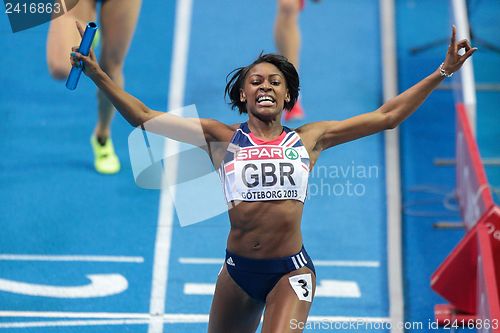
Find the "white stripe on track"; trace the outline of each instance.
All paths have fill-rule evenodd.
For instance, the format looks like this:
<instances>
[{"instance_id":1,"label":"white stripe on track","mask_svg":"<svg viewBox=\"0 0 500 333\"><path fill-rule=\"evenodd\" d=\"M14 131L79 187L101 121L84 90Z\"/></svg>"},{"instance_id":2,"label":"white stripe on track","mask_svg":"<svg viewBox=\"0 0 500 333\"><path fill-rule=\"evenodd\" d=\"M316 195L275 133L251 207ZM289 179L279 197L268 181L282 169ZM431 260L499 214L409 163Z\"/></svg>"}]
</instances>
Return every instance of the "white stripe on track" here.
<instances>
[{"instance_id":1,"label":"white stripe on track","mask_svg":"<svg viewBox=\"0 0 500 333\"><path fill-rule=\"evenodd\" d=\"M0 311L0 318L51 318L74 319L143 319L150 318L150 314L146 313L124 313L118 312L114 313L106 312L60 312L38 311Z\"/></svg>"},{"instance_id":2,"label":"white stripe on track","mask_svg":"<svg viewBox=\"0 0 500 333\"><path fill-rule=\"evenodd\" d=\"M385 145L386 184L387 208L387 238L389 301L389 310L392 323L402 323L404 319L404 307L402 273L401 226L402 222L401 215L401 185L399 139L399 129L384 131ZM380 25L383 74L383 87L384 103L398 94L395 27L395 5L394 0L380 0ZM397 325L393 325L390 333L402 333L403 329Z\"/></svg>"},{"instance_id":3,"label":"white stripe on track","mask_svg":"<svg viewBox=\"0 0 500 333\"><path fill-rule=\"evenodd\" d=\"M336 267L355 267L376 268L380 267L380 261L358 261L336 260L314 260L313 263L315 266ZM225 261L221 258L202 258L184 257L179 258L179 263L184 264L191 264L200 265L209 264L220 265Z\"/></svg>"},{"instance_id":4,"label":"white stripe on track","mask_svg":"<svg viewBox=\"0 0 500 333\"><path fill-rule=\"evenodd\" d=\"M83 262L106 262L129 263L143 263L145 258L141 257L119 256L106 256L84 255L31 255L23 254L25 255L13 254L0 254L0 261L58 261L63 262L67 261L70 262L74 261Z\"/></svg>"},{"instance_id":5,"label":"white stripe on track","mask_svg":"<svg viewBox=\"0 0 500 333\"><path fill-rule=\"evenodd\" d=\"M353 267L374 268L379 268L380 266L380 262L378 261L343 261L335 260L337 261L325 260L313 260L313 264L316 266L324 266L329 267L327 266L336 267Z\"/></svg>"},{"instance_id":6,"label":"white stripe on track","mask_svg":"<svg viewBox=\"0 0 500 333\"><path fill-rule=\"evenodd\" d=\"M140 319L118 319L114 320L83 320L61 321L51 321L29 322L20 322L4 323L0 323L0 329L25 328L55 327L70 327L93 326L123 325L142 324L147 324L150 320Z\"/></svg>"},{"instance_id":7,"label":"white stripe on track","mask_svg":"<svg viewBox=\"0 0 500 333\"><path fill-rule=\"evenodd\" d=\"M179 263L184 264L209 264L220 265L224 263L224 259L222 258L192 258L180 257L179 259Z\"/></svg>"},{"instance_id":8,"label":"white stripe on track","mask_svg":"<svg viewBox=\"0 0 500 333\"><path fill-rule=\"evenodd\" d=\"M476 111L477 113L476 89L473 66L473 58L469 58L463 65L460 71L460 77L462 88L463 98L463 102L466 107L466 111L468 115L474 137L476 136ZM453 14L457 31L456 30L457 35L456 36L457 40L466 39L471 40L466 0L452 0L452 6Z\"/></svg>"},{"instance_id":9,"label":"white stripe on track","mask_svg":"<svg viewBox=\"0 0 500 333\"><path fill-rule=\"evenodd\" d=\"M163 333L163 317L165 310L165 304L167 296L167 289L169 262L174 214L173 199L175 196L175 190L167 188L162 190L160 197L160 204L155 248L150 305L150 312L153 317L149 323L148 333ZM167 111L176 110L183 106L187 65L191 19L192 5L192 0L178 0L176 4L176 12L174 30L174 36L173 55L171 65L171 73L169 85L168 106ZM175 180L177 173L177 158L171 158L169 165L166 171L166 178ZM167 156L166 151L169 155L178 156L175 152L179 150L179 143L173 140L168 140L165 150L164 156Z\"/></svg>"},{"instance_id":10,"label":"white stripe on track","mask_svg":"<svg viewBox=\"0 0 500 333\"><path fill-rule=\"evenodd\" d=\"M0 318L5 314L9 317L53 318L81 318L78 320L37 321L29 322L0 322L0 329L24 328L45 327L98 326L125 325L147 325L149 322L150 315L137 313L90 313L60 312L31 312L1 311ZM353 322L366 324L373 323L390 323L389 318L383 317L357 317L335 316L310 316L307 322L337 323L342 322L346 323ZM165 314L160 318L163 324L187 324L208 323L209 314ZM94 318L89 320L84 318Z\"/></svg>"}]
</instances>

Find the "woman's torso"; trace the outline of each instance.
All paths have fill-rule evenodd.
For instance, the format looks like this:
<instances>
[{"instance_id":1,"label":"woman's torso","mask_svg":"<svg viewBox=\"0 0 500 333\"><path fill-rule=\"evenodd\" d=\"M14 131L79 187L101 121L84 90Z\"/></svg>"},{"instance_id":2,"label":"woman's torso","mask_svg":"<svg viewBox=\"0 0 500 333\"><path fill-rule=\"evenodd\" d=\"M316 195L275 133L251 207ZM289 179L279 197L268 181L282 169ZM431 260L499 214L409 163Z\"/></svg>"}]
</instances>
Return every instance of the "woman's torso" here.
<instances>
[{"instance_id":1,"label":"woman's torso","mask_svg":"<svg viewBox=\"0 0 500 333\"><path fill-rule=\"evenodd\" d=\"M302 245L300 226L302 215L303 205L306 195L309 166L309 155L297 133L285 127L279 137L269 141L264 141L257 138L250 132L247 124L243 123L235 132L223 155L223 159L219 170L229 208L231 227L227 245L228 250L242 256L254 258L269 258L286 256L299 251Z\"/></svg>"}]
</instances>

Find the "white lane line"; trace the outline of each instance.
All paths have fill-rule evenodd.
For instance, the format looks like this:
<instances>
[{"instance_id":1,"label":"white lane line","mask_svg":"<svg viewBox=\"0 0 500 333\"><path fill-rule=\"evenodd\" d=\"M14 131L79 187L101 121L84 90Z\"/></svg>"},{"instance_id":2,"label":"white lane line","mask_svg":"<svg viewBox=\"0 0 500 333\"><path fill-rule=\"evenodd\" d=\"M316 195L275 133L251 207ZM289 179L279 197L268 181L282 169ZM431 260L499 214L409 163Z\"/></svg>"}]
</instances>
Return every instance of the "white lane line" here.
<instances>
[{"instance_id":1,"label":"white lane line","mask_svg":"<svg viewBox=\"0 0 500 333\"><path fill-rule=\"evenodd\" d=\"M476 88L474 75L473 64L474 59L470 58L465 62L460 71L460 79L462 88L461 88L463 96L463 102L466 106L466 110L474 137L476 137L477 126L476 125L477 111ZM466 39L471 40L466 0L452 0L451 2L454 19L457 31L457 40Z\"/></svg>"},{"instance_id":2,"label":"white lane line","mask_svg":"<svg viewBox=\"0 0 500 333\"><path fill-rule=\"evenodd\" d=\"M354 281L330 280L324 279L326 280L320 280L316 288L315 297L347 298L361 298L361 292L358 284ZM185 283L183 290L184 294L189 295L213 295L215 291L215 284L209 283Z\"/></svg>"},{"instance_id":3,"label":"white lane line","mask_svg":"<svg viewBox=\"0 0 500 333\"><path fill-rule=\"evenodd\" d=\"M165 311L165 302L167 295L168 274L174 213L173 200L175 196L175 189L162 186L160 197L160 202L158 222L156 238L152 279L152 287L150 301L150 313L154 316L149 323L148 333L163 333L163 315ZM192 4L192 0L178 0L176 4L176 14L175 19L173 53L171 65L171 73L169 85L168 102L168 106L167 111L179 109L183 106L186 74L187 66ZM171 160L164 176L168 179L177 179L177 158L173 157ZM177 156L175 152L179 150L179 143L173 140L168 140L165 146L164 156L167 156L167 152Z\"/></svg>"},{"instance_id":4,"label":"white lane line","mask_svg":"<svg viewBox=\"0 0 500 333\"><path fill-rule=\"evenodd\" d=\"M55 318L74 319L76 318L81 319L85 318L104 319L145 319L150 318L150 314L146 313L127 313L91 312L60 312L38 311L0 311L0 318L4 317L31 318Z\"/></svg>"},{"instance_id":5,"label":"white lane line","mask_svg":"<svg viewBox=\"0 0 500 333\"><path fill-rule=\"evenodd\" d=\"M0 254L0 261L41 261L68 262L105 262L128 263L144 263L144 257L122 256L106 256L84 255L41 255L25 254L21 255L17 254Z\"/></svg>"},{"instance_id":6,"label":"white lane line","mask_svg":"<svg viewBox=\"0 0 500 333\"><path fill-rule=\"evenodd\" d=\"M379 268L380 266L380 261L357 261L335 260L314 260L313 262L315 266L336 267L356 267ZM207 264L222 265L224 261L222 258L205 258L185 257L181 257L178 261L182 264L191 264L200 265Z\"/></svg>"},{"instance_id":7,"label":"white lane line","mask_svg":"<svg viewBox=\"0 0 500 333\"><path fill-rule=\"evenodd\" d=\"M358 284L354 281L330 280L320 280L315 292L315 297L322 297L345 298L361 298L361 292Z\"/></svg>"},{"instance_id":8,"label":"white lane line","mask_svg":"<svg viewBox=\"0 0 500 333\"><path fill-rule=\"evenodd\" d=\"M125 319L105 320L70 320L50 321L22 322L0 323L0 329L21 328L48 327L92 326L125 325L140 325L149 323L149 319L133 319L123 318ZM367 324L372 323L389 323L391 319L384 317L358 317L336 316L310 316L307 322L338 323L348 323L350 322ZM187 324L208 323L209 314L165 314L162 318L162 323L167 324Z\"/></svg>"},{"instance_id":9,"label":"white lane line","mask_svg":"<svg viewBox=\"0 0 500 333\"><path fill-rule=\"evenodd\" d=\"M55 327L66 327L89 326L97 326L120 325L145 324L149 324L149 320L141 319L119 319L117 320L84 320L62 321L53 321L31 322L20 322L4 323L0 323L0 329L25 328Z\"/></svg>"},{"instance_id":10,"label":"white lane line","mask_svg":"<svg viewBox=\"0 0 500 333\"><path fill-rule=\"evenodd\" d=\"M177 260L182 264L210 264L219 265L223 264L224 260L223 258L189 258L181 257Z\"/></svg>"},{"instance_id":11,"label":"white lane line","mask_svg":"<svg viewBox=\"0 0 500 333\"><path fill-rule=\"evenodd\" d=\"M215 284L209 283L185 283L184 286L183 290L184 294L189 295L213 295L215 291Z\"/></svg>"},{"instance_id":12,"label":"white lane line","mask_svg":"<svg viewBox=\"0 0 500 333\"><path fill-rule=\"evenodd\" d=\"M360 267L375 268L379 268L380 266L380 262L378 261L342 261L320 260L313 260L313 264L316 266L337 267Z\"/></svg>"},{"instance_id":13,"label":"white lane line","mask_svg":"<svg viewBox=\"0 0 500 333\"><path fill-rule=\"evenodd\" d=\"M401 206L401 188L399 132L397 127L396 129L384 131L385 147L386 184L387 208L387 237L389 304L391 323L402 323L404 319L404 307L403 292L401 235L402 231ZM384 103L398 94L397 73L397 59L395 28L395 0L380 0L380 32L383 72L383 87ZM403 329L397 325L393 325L390 333L402 333Z\"/></svg>"},{"instance_id":14,"label":"white lane line","mask_svg":"<svg viewBox=\"0 0 500 333\"><path fill-rule=\"evenodd\" d=\"M88 312L55 312L33 311L0 311L0 318L47 318L70 319L102 319L143 320L148 322L153 316L148 313L130 313ZM160 319L167 323L185 323L208 322L208 314L164 314Z\"/></svg>"}]
</instances>

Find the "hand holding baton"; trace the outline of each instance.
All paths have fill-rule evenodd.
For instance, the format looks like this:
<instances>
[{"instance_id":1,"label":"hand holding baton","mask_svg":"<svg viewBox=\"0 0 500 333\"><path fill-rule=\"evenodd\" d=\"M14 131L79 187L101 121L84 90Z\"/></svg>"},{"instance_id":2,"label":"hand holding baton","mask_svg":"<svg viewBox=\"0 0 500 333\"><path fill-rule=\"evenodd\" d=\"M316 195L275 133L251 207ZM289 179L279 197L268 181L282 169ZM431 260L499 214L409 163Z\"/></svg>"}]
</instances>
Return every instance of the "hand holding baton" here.
<instances>
[{"instance_id":1,"label":"hand holding baton","mask_svg":"<svg viewBox=\"0 0 500 333\"><path fill-rule=\"evenodd\" d=\"M98 28L97 24L94 22L89 22L87 25L84 33L79 47L78 52L85 56L89 55L90 50L93 40ZM76 67L72 67L66 83L66 87L71 90L75 90L82 72L83 63L80 60L80 66Z\"/></svg>"}]
</instances>

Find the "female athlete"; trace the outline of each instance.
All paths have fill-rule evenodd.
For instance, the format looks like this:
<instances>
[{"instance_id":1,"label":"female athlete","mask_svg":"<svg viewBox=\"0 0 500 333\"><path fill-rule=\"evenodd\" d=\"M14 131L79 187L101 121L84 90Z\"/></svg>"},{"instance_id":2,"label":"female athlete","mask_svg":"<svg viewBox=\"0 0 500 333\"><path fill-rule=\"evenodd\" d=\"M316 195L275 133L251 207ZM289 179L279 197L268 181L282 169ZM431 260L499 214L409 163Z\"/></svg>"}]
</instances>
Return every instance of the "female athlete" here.
<instances>
[{"instance_id":1,"label":"female athlete","mask_svg":"<svg viewBox=\"0 0 500 333\"><path fill-rule=\"evenodd\" d=\"M196 137L199 123L208 147L211 142L228 142L223 148L206 148L214 164L220 167L220 175L228 205L231 228L228 238L225 263L219 275L211 308L208 329L210 333L255 332L263 315L262 333L301 332L300 325L292 327L291 323L306 323L315 291L316 276L312 261L302 244L301 220L309 173L321 153L331 147L397 126L417 109L445 77L460 69L463 63L476 51L467 40L455 42L455 27L453 27L450 45L443 64L426 78L374 111L339 121L323 121L310 123L293 130L281 125L281 116L284 109L291 110L299 95L299 77L293 65L282 56L269 54L260 56L254 63L233 72L226 87L232 106L248 116L246 123L230 126L213 119L186 119L152 110L124 91L106 75L97 63L93 53L86 57L73 50L71 62L74 67L79 59L83 62L85 72L133 126L138 126L155 117L163 115L163 134L172 138L189 142L189 136ZM462 56L458 54L460 48L466 50Z\"/></svg>"}]
</instances>

